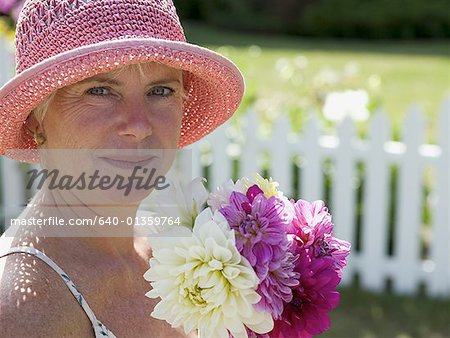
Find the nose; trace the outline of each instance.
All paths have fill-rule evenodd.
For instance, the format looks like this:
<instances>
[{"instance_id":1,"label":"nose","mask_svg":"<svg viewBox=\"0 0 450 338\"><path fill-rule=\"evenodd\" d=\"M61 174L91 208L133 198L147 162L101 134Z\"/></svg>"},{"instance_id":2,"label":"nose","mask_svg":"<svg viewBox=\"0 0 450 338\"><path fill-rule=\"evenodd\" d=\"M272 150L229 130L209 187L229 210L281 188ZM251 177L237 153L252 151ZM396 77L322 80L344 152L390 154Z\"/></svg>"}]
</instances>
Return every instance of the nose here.
<instances>
[{"instance_id":1,"label":"nose","mask_svg":"<svg viewBox=\"0 0 450 338\"><path fill-rule=\"evenodd\" d=\"M148 106L146 106L142 103L136 102L134 104L124 105L122 109L121 114L123 117L118 127L118 134L121 136L125 136L132 140L139 141L147 137L152 135L152 126L150 120L150 113L148 110Z\"/></svg>"}]
</instances>

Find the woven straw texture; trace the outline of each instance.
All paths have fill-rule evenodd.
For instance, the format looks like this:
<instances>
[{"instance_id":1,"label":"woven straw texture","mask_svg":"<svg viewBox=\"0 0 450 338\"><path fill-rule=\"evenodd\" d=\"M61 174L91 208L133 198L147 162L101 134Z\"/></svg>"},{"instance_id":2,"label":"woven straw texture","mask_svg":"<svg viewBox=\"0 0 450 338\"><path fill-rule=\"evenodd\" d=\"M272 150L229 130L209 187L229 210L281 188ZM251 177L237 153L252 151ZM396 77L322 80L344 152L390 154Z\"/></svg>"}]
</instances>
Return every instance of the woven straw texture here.
<instances>
[{"instance_id":1,"label":"woven straw texture","mask_svg":"<svg viewBox=\"0 0 450 338\"><path fill-rule=\"evenodd\" d=\"M16 34L16 76L0 89L0 153L20 161L35 162L39 159L36 151L17 151L17 149L36 150L36 143L24 126L24 122L31 111L44 99L55 90L101 73L108 72L129 64L154 61L185 71L185 87L187 98L185 102L179 148L187 146L213 131L233 114L241 101L244 90L243 78L236 66L226 58L210 50L187 43L173 3L167 0L28 0L19 17Z\"/></svg>"}]
</instances>

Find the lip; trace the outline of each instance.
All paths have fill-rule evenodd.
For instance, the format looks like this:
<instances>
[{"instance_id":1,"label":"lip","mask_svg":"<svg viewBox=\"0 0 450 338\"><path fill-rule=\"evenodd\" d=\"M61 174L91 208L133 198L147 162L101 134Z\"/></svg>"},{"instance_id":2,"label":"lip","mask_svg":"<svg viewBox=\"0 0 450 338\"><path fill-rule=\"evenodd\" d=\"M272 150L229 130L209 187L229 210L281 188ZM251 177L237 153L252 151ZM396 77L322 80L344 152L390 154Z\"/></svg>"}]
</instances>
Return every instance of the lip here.
<instances>
[{"instance_id":1,"label":"lip","mask_svg":"<svg viewBox=\"0 0 450 338\"><path fill-rule=\"evenodd\" d=\"M143 167L141 168L147 167L151 164L156 157L155 156L151 156L151 157L142 158L134 157L99 157L99 159L107 163L112 166L117 168L129 170L133 170L136 167Z\"/></svg>"}]
</instances>

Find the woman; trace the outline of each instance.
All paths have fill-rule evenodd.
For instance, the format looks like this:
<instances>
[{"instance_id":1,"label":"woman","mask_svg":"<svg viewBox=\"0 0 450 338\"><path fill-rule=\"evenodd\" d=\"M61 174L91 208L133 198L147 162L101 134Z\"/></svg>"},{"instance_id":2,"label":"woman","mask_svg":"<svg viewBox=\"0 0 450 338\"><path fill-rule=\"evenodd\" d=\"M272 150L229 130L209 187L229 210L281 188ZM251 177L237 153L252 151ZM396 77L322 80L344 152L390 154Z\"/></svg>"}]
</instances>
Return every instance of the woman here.
<instances>
[{"instance_id":1,"label":"woman","mask_svg":"<svg viewBox=\"0 0 450 338\"><path fill-rule=\"evenodd\" d=\"M113 178L133 175L133 170L154 169L160 178L167 172L173 159L171 150L185 147L211 132L230 117L238 107L244 89L242 76L234 64L214 52L187 43L173 4L171 0L28 0L18 19L16 35L16 76L0 89L0 153L18 161L39 162L44 169L57 169L71 177L92 177L93 172L109 181ZM144 237L133 236L133 220L139 204L157 185L140 190L136 182L128 189L112 184L106 189L93 188L81 184L76 186L58 185L53 188L47 179L20 217L21 225L1 237L0 268L0 325L3 337L180 337L184 334L149 316L156 302L144 297L150 286L141 277L147 269L151 251ZM99 220L109 218L120 225L114 228L101 226ZM64 220L65 227L50 227L51 220ZM75 226L76 221L96 220L88 226Z\"/></svg>"}]
</instances>

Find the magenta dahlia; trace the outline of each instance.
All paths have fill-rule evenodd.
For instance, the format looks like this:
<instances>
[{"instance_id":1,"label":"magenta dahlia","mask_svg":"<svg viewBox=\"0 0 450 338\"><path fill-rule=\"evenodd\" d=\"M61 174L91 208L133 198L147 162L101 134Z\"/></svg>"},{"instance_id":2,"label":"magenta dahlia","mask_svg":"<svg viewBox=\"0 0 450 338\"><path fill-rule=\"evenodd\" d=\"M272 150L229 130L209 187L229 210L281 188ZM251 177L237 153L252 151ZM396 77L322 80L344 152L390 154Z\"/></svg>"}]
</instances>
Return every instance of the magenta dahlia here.
<instances>
[{"instance_id":1,"label":"magenta dahlia","mask_svg":"<svg viewBox=\"0 0 450 338\"><path fill-rule=\"evenodd\" d=\"M329 328L330 322L328 314L330 310L337 306L339 301L339 295L336 288L342 277L342 270L346 263L346 259L350 250L350 244L345 241L339 240L332 236L333 227L330 214L322 201L317 201L312 203L302 200L296 202L291 201L294 208L294 218L289 227L289 238L293 240L290 248L293 255L297 257L294 272L299 274L299 285L293 287L293 298L284 308L281 318L275 322L274 330L269 333L269 337L286 338L305 338L322 333Z\"/></svg>"},{"instance_id":2,"label":"magenta dahlia","mask_svg":"<svg viewBox=\"0 0 450 338\"><path fill-rule=\"evenodd\" d=\"M293 288L293 297L290 303L286 304L280 320L276 320L274 328L269 334L270 337L283 338L305 338L322 333L329 328L330 324L328 312L339 304L339 294L335 289L341 279L337 270L335 269L333 260L328 257L315 258L310 255L310 249L305 249L300 242L293 251L299 254L294 271L300 273L300 281L299 285Z\"/></svg>"},{"instance_id":3,"label":"magenta dahlia","mask_svg":"<svg viewBox=\"0 0 450 338\"><path fill-rule=\"evenodd\" d=\"M292 287L298 284L298 274L293 271L295 263L295 256L289 251L290 246L285 229L292 221L292 212L288 211L284 202L280 199L274 196L266 198L263 192L256 184L248 189L246 195L239 192L232 192L230 198L230 205L219 210L225 216L231 228L235 230L236 244L239 251L252 265L260 281L257 291L262 298L256 307L269 311L274 319L278 319L282 313L284 304L292 301Z\"/></svg>"}]
</instances>

